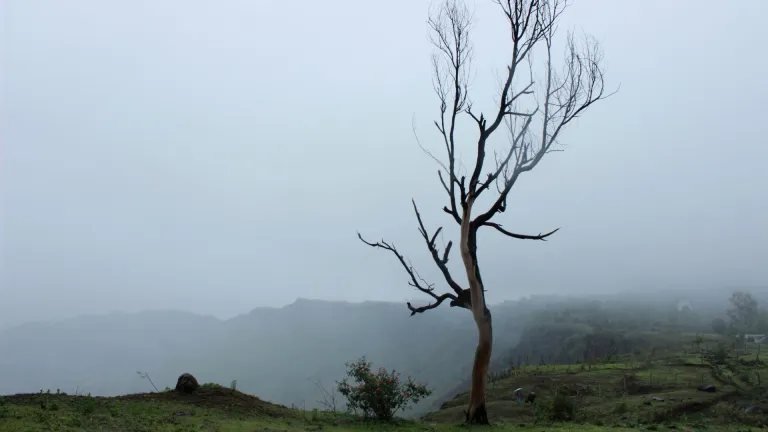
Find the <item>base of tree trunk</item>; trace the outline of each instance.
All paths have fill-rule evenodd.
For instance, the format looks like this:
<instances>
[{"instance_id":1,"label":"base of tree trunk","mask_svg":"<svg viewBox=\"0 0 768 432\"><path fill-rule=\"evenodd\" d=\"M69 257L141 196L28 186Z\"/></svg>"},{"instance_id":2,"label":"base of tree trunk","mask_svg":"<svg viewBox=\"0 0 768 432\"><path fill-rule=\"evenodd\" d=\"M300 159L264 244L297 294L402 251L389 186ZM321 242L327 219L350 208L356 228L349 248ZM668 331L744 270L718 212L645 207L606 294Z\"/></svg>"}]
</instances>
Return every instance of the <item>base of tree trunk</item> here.
<instances>
[{"instance_id":1,"label":"base of tree trunk","mask_svg":"<svg viewBox=\"0 0 768 432\"><path fill-rule=\"evenodd\" d=\"M474 414L470 418L470 410L466 410L466 424L486 425L490 425L486 408L485 404L482 404L475 409Z\"/></svg>"}]
</instances>

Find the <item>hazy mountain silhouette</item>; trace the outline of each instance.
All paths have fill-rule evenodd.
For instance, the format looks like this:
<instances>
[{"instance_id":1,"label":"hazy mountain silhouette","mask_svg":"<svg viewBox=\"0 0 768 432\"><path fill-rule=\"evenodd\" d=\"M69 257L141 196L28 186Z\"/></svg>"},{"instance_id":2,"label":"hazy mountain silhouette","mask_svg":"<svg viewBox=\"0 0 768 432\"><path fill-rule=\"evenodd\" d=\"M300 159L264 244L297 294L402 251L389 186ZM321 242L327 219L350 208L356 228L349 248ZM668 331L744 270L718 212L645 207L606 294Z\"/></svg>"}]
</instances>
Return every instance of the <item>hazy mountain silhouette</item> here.
<instances>
[{"instance_id":1,"label":"hazy mountain silhouette","mask_svg":"<svg viewBox=\"0 0 768 432\"><path fill-rule=\"evenodd\" d=\"M364 355L376 365L394 369L428 383L434 390L433 397L418 406L412 414L424 413L466 386L476 341L476 330L468 311L445 307L411 317L404 304L379 302L350 303L300 299L281 308L260 308L228 320L176 311L161 311L85 316L57 322L25 324L0 331L0 394L38 391L42 389L89 392L95 395L112 395L152 390L151 384L137 375L136 371L147 372L160 390L173 385L181 373L190 372L203 382L215 382L226 385L236 379L238 389L281 404L320 408L317 401L322 398L315 381L330 390L345 373L345 363ZM528 320L538 312L574 306L574 299L550 296L511 301L492 306L495 342L492 369L505 368ZM624 304L634 307L661 305L671 308L682 298L690 299L695 309L713 308L722 311L729 293L705 296L682 293L616 295L610 297L612 306ZM583 302L610 298L603 296L579 299Z\"/></svg>"},{"instance_id":2,"label":"hazy mountain silhouette","mask_svg":"<svg viewBox=\"0 0 768 432\"><path fill-rule=\"evenodd\" d=\"M0 331L0 393L34 392L43 389L90 392L95 395L111 395L152 390L151 384L137 375L136 371L147 372L159 389L171 386L182 372L190 372L204 382L227 384L236 379L239 389L279 403L317 407L321 396L314 381L329 389L344 376L345 363L364 355L375 364L395 369L429 384L437 395L459 382L470 368L476 336L470 313L452 308L442 308L411 317L404 304L376 302L350 303L300 299L284 308L260 308L228 320L176 311L156 311L131 314L117 313L81 317L57 322L25 324ZM499 330L498 345L510 349L516 342L517 332ZM499 329L504 329L504 306L496 314ZM417 413L433 405L425 402Z\"/></svg>"}]
</instances>

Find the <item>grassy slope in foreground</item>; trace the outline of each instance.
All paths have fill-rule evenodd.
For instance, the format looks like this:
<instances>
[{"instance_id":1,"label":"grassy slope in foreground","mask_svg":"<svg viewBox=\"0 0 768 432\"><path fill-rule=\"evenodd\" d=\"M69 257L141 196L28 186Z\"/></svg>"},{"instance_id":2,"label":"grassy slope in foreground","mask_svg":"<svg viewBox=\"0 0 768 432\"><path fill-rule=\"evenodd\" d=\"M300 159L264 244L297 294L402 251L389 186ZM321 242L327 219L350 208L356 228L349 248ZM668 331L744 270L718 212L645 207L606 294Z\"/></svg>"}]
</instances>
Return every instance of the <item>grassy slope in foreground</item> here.
<instances>
[{"instance_id":1,"label":"grassy slope in foreground","mask_svg":"<svg viewBox=\"0 0 768 432\"><path fill-rule=\"evenodd\" d=\"M760 383L760 375L767 376L768 370L764 364L746 367L742 361L756 360L757 354L754 346L747 352L740 353L738 362L731 351L724 364L714 367L706 357L723 338L713 335L704 335L699 347L683 341L693 339L696 335L681 335L681 340L667 349L650 354L618 357L610 363L526 366L516 371L510 371L509 376L489 384L487 395L489 417L495 421L510 424L547 422L557 391L564 392L573 404L572 418L577 422L609 426L614 430L624 427L646 427L653 424L661 431L664 424L670 425L676 423L678 428L698 430L707 425L713 431L742 424L746 427L768 422L768 417L758 412L768 410L763 405L765 390ZM462 393L442 405L441 409L425 416L424 421L443 423L461 421L468 402L468 393ZM531 391L537 392L536 405L516 404L513 389L522 386L524 395ZM713 393L698 391L697 387L706 384L717 386L717 391ZM745 407L759 408L751 413L745 413Z\"/></svg>"},{"instance_id":2,"label":"grassy slope in foreground","mask_svg":"<svg viewBox=\"0 0 768 432\"><path fill-rule=\"evenodd\" d=\"M129 395L111 398L99 398L50 394L32 394L0 397L0 432L53 431L233 431L360 431L460 431L468 428L457 425L442 425L404 421L396 424L384 424L368 423L340 414L313 413L294 410L262 401L255 397L224 388L207 387L192 395L181 395L173 392ZM559 426L536 427L535 431L621 431L626 429L567 424ZM501 431L517 429L517 425L498 425L486 430Z\"/></svg>"},{"instance_id":3,"label":"grassy slope in foreground","mask_svg":"<svg viewBox=\"0 0 768 432\"><path fill-rule=\"evenodd\" d=\"M765 392L758 375L768 376L768 369L764 365L746 366L731 356L726 364L715 369L688 342L640 359L620 358L609 364L531 366L489 386L487 404L495 426L483 430L588 431L656 430L740 430L764 421L760 414L745 414L744 404L757 405ZM111 398L39 394L0 397L0 432L51 431L309 431L317 430L332 431L390 430L415 431L467 431L466 427L459 425L466 407L466 393L445 403L442 409L426 416L423 422L403 422L389 425L366 423L346 415L298 411L263 401L253 396L216 386L204 385L192 396L169 392L129 395ZM548 413L555 390L566 386L575 406L575 419L578 423L549 424ZM517 406L512 399L512 390L517 386L537 392L536 411L530 406ZM694 388L703 383L712 383L719 387L716 393L699 392ZM717 343L719 338L705 336L704 347ZM758 353L742 353L740 360L754 360ZM625 392L624 376L629 373L634 377L627 385L629 391Z\"/></svg>"}]
</instances>

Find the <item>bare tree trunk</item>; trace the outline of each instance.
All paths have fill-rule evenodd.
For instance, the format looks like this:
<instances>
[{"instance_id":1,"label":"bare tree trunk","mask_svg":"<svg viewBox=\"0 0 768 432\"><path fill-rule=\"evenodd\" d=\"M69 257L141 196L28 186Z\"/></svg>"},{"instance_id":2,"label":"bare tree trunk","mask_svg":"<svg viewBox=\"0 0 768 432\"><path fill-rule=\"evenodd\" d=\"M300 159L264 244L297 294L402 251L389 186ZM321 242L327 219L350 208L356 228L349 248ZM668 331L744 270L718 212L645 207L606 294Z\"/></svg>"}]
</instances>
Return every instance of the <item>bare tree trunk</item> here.
<instances>
[{"instance_id":1,"label":"bare tree trunk","mask_svg":"<svg viewBox=\"0 0 768 432\"><path fill-rule=\"evenodd\" d=\"M448 242L441 252L436 243L442 227L430 234L424 224L415 202L413 206L423 240L450 291L438 295L433 284L423 279L405 257L388 241L371 242L358 235L364 244L392 252L408 274L410 285L431 298L431 303L418 307L406 303L412 315L434 309L447 300L450 306L470 309L478 331L478 339L473 366L469 405L465 415L467 423L488 424L486 389L493 342L492 319L484 298L485 292L477 257L477 233L480 228L494 229L508 237L521 240L545 240L560 229L537 235L519 234L506 229L492 218L506 210L508 195L520 176L532 170L546 154L561 150L556 148L562 130L595 102L605 99L601 51L594 39L586 38L582 47L571 34L566 41L567 46L563 72L553 72L551 49L557 21L567 4L566 0L497 0L511 31L508 48L511 55L498 96L499 101L490 112L474 111L469 96L470 67L473 49L469 37L473 17L462 0L443 0L442 4L428 21L431 31L430 39L436 49L432 59L434 89L439 99L440 115L434 123L446 152L442 160L417 142L424 152L439 165L438 176L449 201L442 209L461 227L460 250L469 288L465 288L451 275L447 265L452 242ZM455 132L458 116L467 115L477 128L476 157L470 176L460 174ZM547 55L540 90L534 84L533 69L529 68L530 78L525 77L525 68L519 65L532 62L533 49L539 44ZM503 123L509 132L509 147L499 152L488 146L489 140ZM483 193L493 194L494 184L497 193L491 204L472 215L476 201ZM538 137L531 126L535 118L538 124Z\"/></svg>"},{"instance_id":2,"label":"bare tree trunk","mask_svg":"<svg viewBox=\"0 0 768 432\"><path fill-rule=\"evenodd\" d=\"M466 414L467 423L489 424L488 416L486 408L486 378L489 367L492 350L492 322L490 312L486 306L484 296L484 288L478 265L476 251L476 231L471 222L471 209L474 202L470 199L467 203L462 220L460 245L462 260L464 264L469 284L471 307L472 314L478 330L478 344L476 348L472 372L472 379L469 404Z\"/></svg>"},{"instance_id":3,"label":"bare tree trunk","mask_svg":"<svg viewBox=\"0 0 768 432\"><path fill-rule=\"evenodd\" d=\"M466 422L473 423L485 425L489 424L488 416L486 408L486 385L485 374L488 369L490 361L492 349L492 327L489 315L488 319L478 324L478 344L476 349L472 372L472 382L470 392L470 397L468 409L466 413Z\"/></svg>"}]
</instances>

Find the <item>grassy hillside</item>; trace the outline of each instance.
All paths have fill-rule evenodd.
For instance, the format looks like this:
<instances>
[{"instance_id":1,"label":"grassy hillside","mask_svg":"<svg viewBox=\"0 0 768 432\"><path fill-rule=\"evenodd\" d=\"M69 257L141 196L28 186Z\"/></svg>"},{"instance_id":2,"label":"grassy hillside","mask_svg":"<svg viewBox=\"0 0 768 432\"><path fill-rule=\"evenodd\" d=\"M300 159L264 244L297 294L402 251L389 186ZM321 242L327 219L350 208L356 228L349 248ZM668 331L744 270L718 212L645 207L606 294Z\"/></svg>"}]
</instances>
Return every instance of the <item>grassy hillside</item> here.
<instances>
[{"instance_id":1,"label":"grassy hillside","mask_svg":"<svg viewBox=\"0 0 768 432\"><path fill-rule=\"evenodd\" d=\"M109 398L40 394L0 397L0 432L28 432L44 430L52 432L111 431L115 432L144 431L181 432L190 431L225 431L229 432L278 431L290 432L295 431L460 431L468 429L462 425L440 423L432 421L423 422L402 421L392 424L369 423L345 414L295 410L265 402L255 397L224 388L208 387L193 395L181 395L174 392L166 393L138 394ZM559 423L536 426L536 431L551 432L581 431L585 432L637 430L631 428L598 426L586 424ZM491 430L496 431L519 430L521 425L514 423L496 423Z\"/></svg>"},{"instance_id":2,"label":"grassy hillside","mask_svg":"<svg viewBox=\"0 0 768 432\"><path fill-rule=\"evenodd\" d=\"M210 381L224 384L236 379L240 390L286 406L321 408L323 396L314 384L318 382L327 389L344 376L344 363L364 355L376 365L411 375L431 388L434 396L404 414L417 417L444 406L442 410L427 416L429 421L452 422L459 420L466 396L453 397L466 389L477 334L468 312L447 307L410 318L403 304L370 302L358 304L302 300L280 309L261 308L227 321L185 313L155 312L85 317L58 323L27 325L0 331L0 394L27 393L49 388L105 396L151 391L150 381L142 380L135 371L148 372L159 389L173 385L181 370ZM551 404L557 390L564 387L576 405L575 420L635 425L663 412L675 412L677 405L709 406L719 401L691 389L706 381L712 367L685 360L694 350L692 330L706 331L725 308L725 298L718 302L692 302L694 310L677 310L677 295L646 297L646 304L638 298L589 299L553 298L526 299L494 306L495 353L491 363L494 382L490 389L491 417L505 421L529 423L541 420L542 411L531 412L531 407L516 407L509 403L511 389L518 386L538 391L543 405ZM734 362L717 373L736 379L737 384L726 382L716 396L742 403L743 389L754 387L737 383L744 371ZM649 391L670 393L663 401L642 399L648 394L618 392L617 385L629 373L630 383L647 378ZM606 412L626 410L613 402L621 398L635 415L606 416ZM705 343L717 343L713 335Z\"/></svg>"},{"instance_id":3,"label":"grassy hillside","mask_svg":"<svg viewBox=\"0 0 768 432\"><path fill-rule=\"evenodd\" d=\"M678 335L677 343L672 343L668 334L657 334L661 345L669 348L639 355L621 355L608 362L525 366L507 371L488 386L488 415L498 422L514 424L548 423L554 418L615 428L648 425L680 424L713 427L724 427L729 424L742 424L746 426L768 425L768 395L762 379L768 377L768 368L763 362L756 362L757 345L741 351L733 349L728 340L716 335L703 335L697 345L695 335ZM468 402L468 393L462 393L443 404L440 410L426 415L425 421L447 423L461 421ZM516 404L513 390L522 386L524 395L531 391L536 393L535 404ZM714 385L718 391L711 393L697 390L701 385ZM712 359L719 352L726 355L722 364Z\"/></svg>"},{"instance_id":4,"label":"grassy hillside","mask_svg":"<svg viewBox=\"0 0 768 432\"><path fill-rule=\"evenodd\" d=\"M586 431L663 430L667 431L708 430L738 431L768 426L768 387L761 381L768 376L768 366L758 359L763 347L753 344L740 348L729 338L717 335L677 334L643 332L649 351L616 355L574 364L532 364L497 372L491 379L488 390L488 410L494 424L490 430ZM72 396L56 390L0 397L0 431L302 431L459 431L468 429L461 424L468 399L468 393L461 393L418 421L400 421L394 424L370 423L346 414L294 409L268 402L251 395L209 383L190 396L170 391L110 397ZM535 404L515 404L513 390L518 387L537 393ZM716 385L716 392L699 391L701 385Z\"/></svg>"},{"instance_id":5,"label":"grassy hillside","mask_svg":"<svg viewBox=\"0 0 768 432\"><path fill-rule=\"evenodd\" d=\"M147 372L160 388L173 384L182 369L213 382L228 383L235 379L242 390L282 404L305 404L309 408L320 407L321 393L315 383L330 389L344 374L344 363L365 355L376 364L414 376L434 390L433 396L408 414L421 415L440 406L443 401L468 388L468 378L477 334L469 312L445 307L411 317L403 303L366 302L362 303L328 302L301 299L283 308L260 308L228 320L180 312L152 312L91 316L51 323L28 324L0 331L0 394L35 392L42 388L58 388L70 392L77 390L107 396L153 390L147 381L139 378L136 371ZM685 327L709 328L712 317L725 310L727 295L711 299L695 298L693 317L674 313L678 299L691 297L687 294L666 292L651 296L619 295L603 298L538 297L494 305L494 354L491 365L495 372L527 358L533 363L543 356L548 363L573 362L584 357L649 348L638 331L657 327L677 333Z\"/></svg>"},{"instance_id":6,"label":"grassy hillside","mask_svg":"<svg viewBox=\"0 0 768 432\"><path fill-rule=\"evenodd\" d=\"M694 301L695 310L677 310L677 300L688 296L667 294L641 297L631 295L600 299L578 298L550 298L544 307L526 307L528 302L524 300L519 303L527 312L514 317L519 334L518 342L513 348L505 349L497 344L494 348L494 357L491 362L491 373L498 374L512 367L519 367L528 364L572 364L598 358L612 362L617 356L630 355L639 358L680 345L682 334L710 331L713 317L723 316L725 309L725 300L720 298L720 302ZM454 398L455 394L469 388L468 376L464 376L459 383L439 398L443 400ZM507 323L507 328L513 328L511 324Z\"/></svg>"},{"instance_id":7,"label":"grassy hillside","mask_svg":"<svg viewBox=\"0 0 768 432\"><path fill-rule=\"evenodd\" d=\"M531 365L512 370L489 385L488 398L493 431L532 430L545 432L572 431L625 431L634 430L685 431L689 430L740 431L768 424L763 398L766 390L760 381L760 375L768 377L768 367L758 360L757 346L741 352L720 344L727 341L715 335L704 336L697 345L694 335L680 335L676 345L647 357L621 356L611 363L594 362L570 365ZM468 430L461 423L468 395L464 393L445 403L440 410L429 414L420 421L402 421L392 424L371 423L345 414L293 409L263 401L257 397L208 383L189 396L171 391L110 397L74 396L49 392L0 397L0 431L202 431L455 431ZM538 393L535 405L516 405L512 392L517 386ZM696 390L701 384L714 384L718 391L711 393ZM721 366L713 358L719 352L726 356Z\"/></svg>"}]
</instances>

